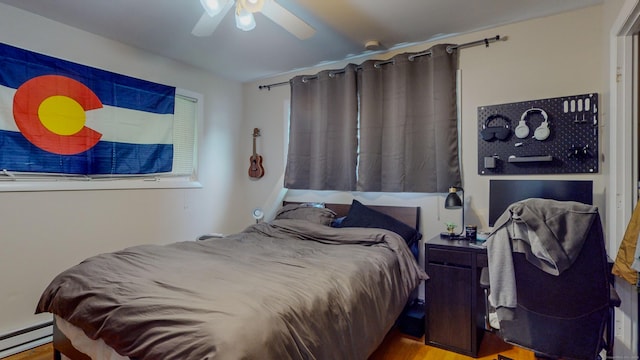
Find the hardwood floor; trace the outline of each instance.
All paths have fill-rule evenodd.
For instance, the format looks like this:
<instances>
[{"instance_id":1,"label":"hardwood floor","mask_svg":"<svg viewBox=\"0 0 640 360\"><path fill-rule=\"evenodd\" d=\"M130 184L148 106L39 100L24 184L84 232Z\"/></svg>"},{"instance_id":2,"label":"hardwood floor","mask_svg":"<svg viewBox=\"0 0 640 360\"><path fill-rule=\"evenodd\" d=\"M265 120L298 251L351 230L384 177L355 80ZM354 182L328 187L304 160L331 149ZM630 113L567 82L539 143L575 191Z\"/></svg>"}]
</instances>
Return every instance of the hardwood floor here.
<instances>
[{"instance_id":1,"label":"hardwood floor","mask_svg":"<svg viewBox=\"0 0 640 360\"><path fill-rule=\"evenodd\" d=\"M368 360L469 360L473 358L433 347L424 345L424 338L418 339L406 336L394 329L387 336L382 344ZM535 358L532 352L503 343L499 338L492 334L486 334L481 345L479 356L476 360L492 360L497 359L497 355L501 354L515 360L534 360ZM31 350L5 358L4 360L49 360L53 359L53 349L52 344L46 344Z\"/></svg>"},{"instance_id":2,"label":"hardwood floor","mask_svg":"<svg viewBox=\"0 0 640 360\"><path fill-rule=\"evenodd\" d=\"M387 336L381 345L372 355L368 360L473 360L474 358L448 351L438 348L424 345L424 337L418 339L407 336L394 329ZM536 359L533 352L507 344L492 333L487 333L483 338L480 348L477 360L493 360L497 359L497 355L500 354L515 360L532 360Z\"/></svg>"},{"instance_id":3,"label":"hardwood floor","mask_svg":"<svg viewBox=\"0 0 640 360\"><path fill-rule=\"evenodd\" d=\"M51 343L47 344L43 345L30 350L25 351L15 355L4 358L3 360L53 360L53 347Z\"/></svg>"}]
</instances>

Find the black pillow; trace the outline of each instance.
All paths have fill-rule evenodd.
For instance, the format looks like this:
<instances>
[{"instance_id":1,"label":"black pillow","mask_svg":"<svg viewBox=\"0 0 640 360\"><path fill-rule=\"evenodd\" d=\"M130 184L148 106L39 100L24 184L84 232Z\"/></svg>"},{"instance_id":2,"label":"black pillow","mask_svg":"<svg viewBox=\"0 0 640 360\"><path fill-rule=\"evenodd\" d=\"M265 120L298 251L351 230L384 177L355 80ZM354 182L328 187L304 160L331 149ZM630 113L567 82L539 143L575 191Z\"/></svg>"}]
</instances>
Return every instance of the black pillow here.
<instances>
[{"instance_id":1,"label":"black pillow","mask_svg":"<svg viewBox=\"0 0 640 360\"><path fill-rule=\"evenodd\" d=\"M354 199L346 217L342 222L340 227L354 227L379 228L392 231L403 237L408 246L410 246L422 237L422 236L416 229L401 222L388 215L382 213L366 206Z\"/></svg>"}]
</instances>

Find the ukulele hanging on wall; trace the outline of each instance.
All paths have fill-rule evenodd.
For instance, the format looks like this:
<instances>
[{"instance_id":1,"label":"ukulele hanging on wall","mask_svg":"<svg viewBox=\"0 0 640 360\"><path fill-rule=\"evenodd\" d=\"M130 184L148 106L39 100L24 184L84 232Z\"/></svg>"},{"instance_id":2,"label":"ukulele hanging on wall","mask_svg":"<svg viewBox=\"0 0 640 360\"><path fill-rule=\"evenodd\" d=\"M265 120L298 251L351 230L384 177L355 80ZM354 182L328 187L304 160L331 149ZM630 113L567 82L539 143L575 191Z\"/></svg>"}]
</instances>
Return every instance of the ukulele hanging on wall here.
<instances>
[{"instance_id":1,"label":"ukulele hanging on wall","mask_svg":"<svg viewBox=\"0 0 640 360\"><path fill-rule=\"evenodd\" d=\"M254 127L253 134L253 153L250 159L250 167L248 173L250 178L258 179L264 176L264 169L262 165L262 156L256 153L256 139L260 134L260 129Z\"/></svg>"}]
</instances>

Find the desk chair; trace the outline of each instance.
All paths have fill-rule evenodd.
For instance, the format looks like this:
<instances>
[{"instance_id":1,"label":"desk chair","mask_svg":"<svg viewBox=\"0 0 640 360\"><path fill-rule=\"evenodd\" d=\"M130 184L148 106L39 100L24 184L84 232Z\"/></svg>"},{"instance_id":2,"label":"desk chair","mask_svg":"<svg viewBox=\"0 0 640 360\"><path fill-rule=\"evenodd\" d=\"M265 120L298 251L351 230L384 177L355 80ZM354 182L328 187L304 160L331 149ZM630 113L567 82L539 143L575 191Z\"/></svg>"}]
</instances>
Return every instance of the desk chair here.
<instances>
[{"instance_id":1,"label":"desk chair","mask_svg":"<svg viewBox=\"0 0 640 360\"><path fill-rule=\"evenodd\" d=\"M594 221L580 253L572 266L557 276L546 273L529 262L522 253L512 253L516 281L517 305L513 320L500 320L498 335L506 342L532 350L538 357L547 358L578 359L598 359L602 349L606 350L607 358L612 358L613 322L614 307L620 306L620 300L611 283L612 279L602 234L602 227L599 214ZM481 277L481 285L488 291L488 272L485 268Z\"/></svg>"}]
</instances>

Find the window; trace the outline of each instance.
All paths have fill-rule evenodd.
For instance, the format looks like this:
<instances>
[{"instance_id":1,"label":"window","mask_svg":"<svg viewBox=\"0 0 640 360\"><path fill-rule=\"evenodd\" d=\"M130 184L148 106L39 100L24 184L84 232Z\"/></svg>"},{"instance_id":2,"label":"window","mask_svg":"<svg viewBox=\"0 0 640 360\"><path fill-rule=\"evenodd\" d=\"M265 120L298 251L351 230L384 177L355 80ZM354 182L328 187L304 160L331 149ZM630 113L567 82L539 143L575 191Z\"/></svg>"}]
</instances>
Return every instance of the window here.
<instances>
[{"instance_id":1,"label":"window","mask_svg":"<svg viewBox=\"0 0 640 360\"><path fill-rule=\"evenodd\" d=\"M147 188L174 188L201 187L196 178L197 129L202 117L202 95L181 89L176 89L176 93L173 126L173 145L174 150L172 170L170 173L156 174L141 176L117 176L107 175L85 176L33 173L11 172L3 170L0 174L0 191L38 191L71 190L124 189Z\"/></svg>"},{"instance_id":2,"label":"window","mask_svg":"<svg viewBox=\"0 0 640 360\"><path fill-rule=\"evenodd\" d=\"M458 146L456 91L457 52L449 52L447 43L432 47L428 52L396 55L388 61L368 60L357 66L351 63L343 69L325 70L313 76L299 75L291 79L291 110L289 150L285 174L285 186L291 189L381 192L446 192L450 186L461 183Z\"/></svg>"}]
</instances>

